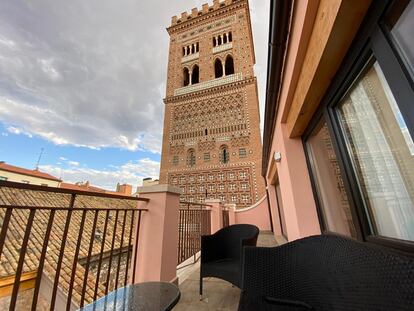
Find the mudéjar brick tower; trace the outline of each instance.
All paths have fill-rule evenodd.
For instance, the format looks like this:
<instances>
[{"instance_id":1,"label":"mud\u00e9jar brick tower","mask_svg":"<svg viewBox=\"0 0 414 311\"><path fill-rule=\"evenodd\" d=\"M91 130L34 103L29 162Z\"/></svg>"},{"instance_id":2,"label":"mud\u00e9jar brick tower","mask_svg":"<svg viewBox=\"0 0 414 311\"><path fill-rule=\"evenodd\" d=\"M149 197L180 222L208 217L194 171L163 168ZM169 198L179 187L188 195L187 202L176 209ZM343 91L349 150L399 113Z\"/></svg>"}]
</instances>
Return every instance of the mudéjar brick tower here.
<instances>
[{"instance_id":1,"label":"mud\u00e9jar brick tower","mask_svg":"<svg viewBox=\"0 0 414 311\"><path fill-rule=\"evenodd\" d=\"M213 5L204 4L201 10L194 8L191 13L183 12L180 17L174 16L167 30L170 36L167 84L165 103L164 127L160 178L160 183L166 183L181 187L182 191L181 199L190 202L203 202L206 197L218 199L225 203L234 203L238 209L251 206L263 199L265 192L264 181L260 173L262 155L257 84L253 69L255 58L248 0L214 0Z\"/></svg>"}]
</instances>

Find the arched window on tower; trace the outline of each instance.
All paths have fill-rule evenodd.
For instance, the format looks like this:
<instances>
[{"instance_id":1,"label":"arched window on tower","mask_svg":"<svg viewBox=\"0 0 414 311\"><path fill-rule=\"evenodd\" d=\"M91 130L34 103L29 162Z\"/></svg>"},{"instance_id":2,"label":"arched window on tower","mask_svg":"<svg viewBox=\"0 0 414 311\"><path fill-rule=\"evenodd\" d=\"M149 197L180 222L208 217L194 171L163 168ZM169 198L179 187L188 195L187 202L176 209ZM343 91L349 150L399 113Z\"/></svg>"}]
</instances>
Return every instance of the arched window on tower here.
<instances>
[{"instance_id":1,"label":"arched window on tower","mask_svg":"<svg viewBox=\"0 0 414 311\"><path fill-rule=\"evenodd\" d=\"M232 42L232 34L231 30L228 34L228 41L231 42Z\"/></svg>"},{"instance_id":2,"label":"arched window on tower","mask_svg":"<svg viewBox=\"0 0 414 311\"><path fill-rule=\"evenodd\" d=\"M197 42L196 45L196 52L199 52L199 42Z\"/></svg>"},{"instance_id":3,"label":"arched window on tower","mask_svg":"<svg viewBox=\"0 0 414 311\"><path fill-rule=\"evenodd\" d=\"M214 65L215 74L215 78L218 78L223 76L223 68L222 63L220 59L216 59Z\"/></svg>"},{"instance_id":4,"label":"arched window on tower","mask_svg":"<svg viewBox=\"0 0 414 311\"><path fill-rule=\"evenodd\" d=\"M196 162L195 150L193 149L189 149L187 152L187 165L193 167L191 166L195 166Z\"/></svg>"},{"instance_id":5,"label":"arched window on tower","mask_svg":"<svg viewBox=\"0 0 414 311\"><path fill-rule=\"evenodd\" d=\"M185 47L182 48L183 56L185 56L186 55L186 51Z\"/></svg>"},{"instance_id":6,"label":"arched window on tower","mask_svg":"<svg viewBox=\"0 0 414 311\"><path fill-rule=\"evenodd\" d=\"M188 86L190 81L189 80L189 70L188 68L184 68L183 71L183 86Z\"/></svg>"},{"instance_id":7,"label":"arched window on tower","mask_svg":"<svg viewBox=\"0 0 414 311\"><path fill-rule=\"evenodd\" d=\"M192 74L191 79L192 84L196 84L199 83L199 67L198 65L194 65L192 69Z\"/></svg>"},{"instance_id":8,"label":"arched window on tower","mask_svg":"<svg viewBox=\"0 0 414 311\"><path fill-rule=\"evenodd\" d=\"M227 33L223 34L223 44L226 44L227 42L227 34L225 34Z\"/></svg>"},{"instance_id":9,"label":"arched window on tower","mask_svg":"<svg viewBox=\"0 0 414 311\"><path fill-rule=\"evenodd\" d=\"M229 75L234 74L234 63L233 58L229 55L228 55L225 61L225 75Z\"/></svg>"},{"instance_id":10,"label":"arched window on tower","mask_svg":"<svg viewBox=\"0 0 414 311\"><path fill-rule=\"evenodd\" d=\"M218 45L221 45L222 43L222 38L220 34L218 37Z\"/></svg>"},{"instance_id":11,"label":"arched window on tower","mask_svg":"<svg viewBox=\"0 0 414 311\"><path fill-rule=\"evenodd\" d=\"M220 163L224 164L229 163L230 157L227 145L222 145L220 148L220 153L219 155Z\"/></svg>"}]
</instances>

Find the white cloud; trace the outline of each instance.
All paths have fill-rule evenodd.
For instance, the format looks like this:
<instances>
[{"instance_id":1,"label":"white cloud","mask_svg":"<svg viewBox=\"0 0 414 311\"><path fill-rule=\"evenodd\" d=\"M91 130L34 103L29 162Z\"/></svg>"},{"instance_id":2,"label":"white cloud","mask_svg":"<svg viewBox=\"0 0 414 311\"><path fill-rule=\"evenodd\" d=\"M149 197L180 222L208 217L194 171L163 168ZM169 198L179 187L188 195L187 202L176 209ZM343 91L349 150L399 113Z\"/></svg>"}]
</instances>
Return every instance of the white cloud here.
<instances>
[{"instance_id":1,"label":"white cloud","mask_svg":"<svg viewBox=\"0 0 414 311\"><path fill-rule=\"evenodd\" d=\"M20 128L12 126L9 126L5 129L7 129L7 131L13 134L18 135L22 134L27 136L31 138L32 138L32 135L24 130Z\"/></svg>"},{"instance_id":2,"label":"white cloud","mask_svg":"<svg viewBox=\"0 0 414 311\"><path fill-rule=\"evenodd\" d=\"M69 160L68 159L62 156L60 156L59 159L63 161Z\"/></svg>"},{"instance_id":3,"label":"white cloud","mask_svg":"<svg viewBox=\"0 0 414 311\"><path fill-rule=\"evenodd\" d=\"M159 170L159 162L147 158L141 159L142 160L128 162L120 166L112 166L109 168L100 170L82 167L79 165L67 168L63 168L53 165L41 165L39 169L58 177L60 177L66 182L73 183L83 181L89 181L92 185L104 188L108 190L114 190L117 183L127 183L132 184L134 188L142 184L142 179L147 177L158 178Z\"/></svg>"},{"instance_id":4,"label":"white cloud","mask_svg":"<svg viewBox=\"0 0 414 311\"><path fill-rule=\"evenodd\" d=\"M75 161L68 161L68 164L71 166L79 166L80 165L79 162Z\"/></svg>"},{"instance_id":5,"label":"white cloud","mask_svg":"<svg viewBox=\"0 0 414 311\"><path fill-rule=\"evenodd\" d=\"M161 146L164 106L162 99L165 95L166 72L168 57L169 37L165 29L169 24L172 16L196 6L200 8L205 1L195 0L168 1L168 6L164 0L143 1L129 0L118 1L82 0L65 1L61 0L25 1L3 0L1 5L0 18L0 121L10 126L20 129L20 133L28 133L39 136L58 145L72 145L92 148L115 147L131 150L148 150L159 154ZM263 108L267 53L267 28L269 0L250 0L257 59L256 72L258 77L261 103Z\"/></svg>"}]
</instances>

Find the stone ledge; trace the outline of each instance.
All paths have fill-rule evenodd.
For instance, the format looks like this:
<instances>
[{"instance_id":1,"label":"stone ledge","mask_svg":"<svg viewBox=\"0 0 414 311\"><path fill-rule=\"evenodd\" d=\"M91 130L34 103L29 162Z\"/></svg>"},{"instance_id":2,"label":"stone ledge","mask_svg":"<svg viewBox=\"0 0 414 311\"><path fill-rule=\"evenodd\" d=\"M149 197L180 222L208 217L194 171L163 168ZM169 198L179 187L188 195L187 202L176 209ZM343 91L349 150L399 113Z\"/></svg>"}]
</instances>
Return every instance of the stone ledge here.
<instances>
[{"instance_id":1,"label":"stone ledge","mask_svg":"<svg viewBox=\"0 0 414 311\"><path fill-rule=\"evenodd\" d=\"M159 185L147 186L143 187L139 187L137 188L137 192L138 194L153 193L158 193L167 192L177 194L181 194L181 189L178 187L166 184L161 184Z\"/></svg>"}]
</instances>

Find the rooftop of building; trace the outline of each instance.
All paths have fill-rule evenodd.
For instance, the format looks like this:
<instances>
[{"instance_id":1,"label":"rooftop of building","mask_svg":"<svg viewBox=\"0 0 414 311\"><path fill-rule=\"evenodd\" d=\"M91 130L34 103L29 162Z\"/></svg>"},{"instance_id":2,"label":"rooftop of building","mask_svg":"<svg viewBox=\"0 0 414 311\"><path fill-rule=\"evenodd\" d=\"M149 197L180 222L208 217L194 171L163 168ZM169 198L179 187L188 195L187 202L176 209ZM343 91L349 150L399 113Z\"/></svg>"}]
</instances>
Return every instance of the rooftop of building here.
<instances>
[{"instance_id":1,"label":"rooftop of building","mask_svg":"<svg viewBox=\"0 0 414 311\"><path fill-rule=\"evenodd\" d=\"M4 161L0 161L0 170L6 171L19 174L46 179L55 181L59 182L62 181L58 178L47 173L43 172L42 172L37 169L32 170L19 167L8 164Z\"/></svg>"}]
</instances>

